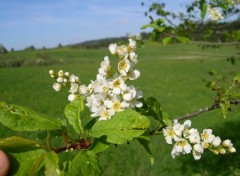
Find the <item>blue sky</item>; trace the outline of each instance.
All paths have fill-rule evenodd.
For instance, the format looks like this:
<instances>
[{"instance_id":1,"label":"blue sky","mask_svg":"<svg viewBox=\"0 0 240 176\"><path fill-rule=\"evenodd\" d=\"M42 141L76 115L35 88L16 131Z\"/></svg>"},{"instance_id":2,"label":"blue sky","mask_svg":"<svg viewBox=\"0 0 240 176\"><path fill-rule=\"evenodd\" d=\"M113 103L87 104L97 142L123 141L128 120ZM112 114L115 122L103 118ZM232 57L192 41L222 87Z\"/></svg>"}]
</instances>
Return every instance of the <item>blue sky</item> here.
<instances>
[{"instance_id":1,"label":"blue sky","mask_svg":"<svg viewBox=\"0 0 240 176\"><path fill-rule=\"evenodd\" d=\"M134 35L140 32L144 32L139 28L143 25L149 22L148 18L143 15L146 8L141 6L142 0L0 0L0 44L2 44L8 49L23 49L28 46L33 45L38 48L47 47L55 47L60 43L64 45L69 44L77 43L88 40L109 37L126 36L127 33ZM169 9L180 10L188 0L171 1L166 1Z\"/></svg>"}]
</instances>

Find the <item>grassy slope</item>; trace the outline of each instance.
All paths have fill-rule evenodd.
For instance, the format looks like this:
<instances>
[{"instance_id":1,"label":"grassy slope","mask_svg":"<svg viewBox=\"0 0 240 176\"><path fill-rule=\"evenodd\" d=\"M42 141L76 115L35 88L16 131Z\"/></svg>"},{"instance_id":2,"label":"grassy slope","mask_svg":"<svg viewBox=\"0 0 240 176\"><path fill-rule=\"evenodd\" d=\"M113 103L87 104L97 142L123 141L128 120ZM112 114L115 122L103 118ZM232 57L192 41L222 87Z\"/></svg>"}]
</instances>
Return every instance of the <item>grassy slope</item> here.
<instances>
[{"instance_id":1,"label":"grassy slope","mask_svg":"<svg viewBox=\"0 0 240 176\"><path fill-rule=\"evenodd\" d=\"M239 63L233 66L223 58L233 55L236 51L231 47L226 47L219 49L202 50L196 46L179 44L163 47L155 43L149 43L139 50L139 63L137 67L141 72L141 77L136 81L132 83L140 89L144 91L144 97L153 96L159 99L162 105L163 110L169 113L170 117L174 117L188 112L195 111L202 107L208 106L213 102L214 94L205 87L202 79L208 79L208 71L214 69L224 73L230 77L229 73L235 73L239 72ZM48 69L62 69L78 75L83 83L88 83L90 79L94 79L98 67L103 57L109 52L105 49L93 50L88 50L82 49L78 50L74 49L57 49L44 51L54 58L62 59L68 63L67 65L55 66L29 67L0 69L0 101L28 106L42 113L48 114L55 117L63 117L63 109L67 102L67 92L58 93L54 92L51 88L53 81L49 78ZM136 142L132 142L128 145L118 146L116 150L114 147L105 153L101 154L100 161L107 175L183 175L182 171L191 173L196 172L200 172L211 173L212 169L212 165L203 165L207 161L210 163L217 163L214 159L210 160L208 156L204 155L202 161L196 162L188 157L183 157L173 160L170 154L171 150L171 146L166 145L162 137L155 137L152 139L155 158L155 164L151 166L147 155L141 147ZM220 129L222 122L236 121L240 114L239 112L232 112L231 118L223 119L218 111L214 111L203 115L198 118L193 119L193 126L200 129L207 128L212 128L220 133L216 135L223 135ZM31 58L35 56L36 52L17 52L9 54L16 54ZM224 167L228 167L229 163L220 162ZM234 138L234 133L229 133L229 138ZM228 129L224 128L225 134ZM192 161L195 166L191 166ZM183 61L182 58L188 58ZM0 137L4 135L0 133Z\"/></svg>"}]
</instances>

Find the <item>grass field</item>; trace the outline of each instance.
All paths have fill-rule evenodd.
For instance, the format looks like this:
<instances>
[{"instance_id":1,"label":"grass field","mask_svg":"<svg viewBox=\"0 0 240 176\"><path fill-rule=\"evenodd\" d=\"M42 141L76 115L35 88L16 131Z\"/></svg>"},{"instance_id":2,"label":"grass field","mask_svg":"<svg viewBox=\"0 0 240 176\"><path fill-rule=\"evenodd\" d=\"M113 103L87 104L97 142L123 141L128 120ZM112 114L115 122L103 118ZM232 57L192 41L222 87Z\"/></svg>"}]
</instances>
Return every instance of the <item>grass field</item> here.
<instances>
[{"instance_id":1,"label":"grass field","mask_svg":"<svg viewBox=\"0 0 240 176\"><path fill-rule=\"evenodd\" d=\"M205 86L203 79L209 79L208 71L215 70L223 74L229 79L240 72L240 61L236 61L235 66L225 60L227 57L236 55L237 51L234 47L227 47L204 50L195 45L179 44L165 46L155 43L148 43L138 50L138 54L139 63L136 67L141 71L141 77L134 83L138 88L144 92L144 97L154 96L161 102L163 110L167 112L171 118L191 112L210 105L213 103L215 94ZM63 117L63 108L68 103L67 98L67 92L56 93L52 89L53 80L48 75L48 69L62 69L78 75L83 83L87 84L89 80L94 79L100 63L105 55L109 55L106 48L93 50L63 48L42 51L50 56L51 58L63 60L65 64L61 65L34 67L4 68L0 69L0 101L4 101L30 107L39 112L55 117ZM225 175L235 168L240 166L240 155L238 151L235 155L219 156L213 157L211 153L206 152L200 161L195 161L189 156L183 156L176 159L172 159L171 154L171 146L167 145L161 136L152 137L152 147L155 158L155 164L151 166L148 156L140 145L134 141L128 144L112 148L100 156L100 161L106 175L178 175ZM240 126L239 119L240 116L239 105L229 114L229 118L225 119L221 116L220 111L209 112L193 119L193 126L201 131L203 128L212 128L216 134L223 138L228 138L232 139L237 149L240 149L240 143L236 131ZM38 51L21 51L10 53L2 57L17 56L21 56L30 59L34 58ZM0 133L0 138L9 135L1 130ZM0 128L5 129L2 125Z\"/></svg>"}]
</instances>

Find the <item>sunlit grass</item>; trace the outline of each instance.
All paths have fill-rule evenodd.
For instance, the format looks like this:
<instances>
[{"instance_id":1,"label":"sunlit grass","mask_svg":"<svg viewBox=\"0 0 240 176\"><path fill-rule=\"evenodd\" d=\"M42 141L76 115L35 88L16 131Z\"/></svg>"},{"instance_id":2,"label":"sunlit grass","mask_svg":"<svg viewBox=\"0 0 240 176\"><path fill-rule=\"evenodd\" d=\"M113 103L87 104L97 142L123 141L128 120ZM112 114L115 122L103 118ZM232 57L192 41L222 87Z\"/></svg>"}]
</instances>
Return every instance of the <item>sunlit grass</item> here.
<instances>
[{"instance_id":1,"label":"sunlit grass","mask_svg":"<svg viewBox=\"0 0 240 176\"><path fill-rule=\"evenodd\" d=\"M209 79L208 71L213 69L224 74L230 79L234 74L239 73L239 62L233 65L226 61L226 57L235 55L236 51L234 47L226 47L219 49L202 50L197 45L187 45L183 44L169 45L164 47L156 43L149 43L139 50L139 64L135 66L141 71L141 77L136 81L131 83L144 92L144 97L153 96L157 98L162 105L162 109L168 113L171 118L197 110L200 108L211 105L214 101L215 94L205 86L203 79ZM68 103L67 98L68 93L65 91L59 93L52 91L52 85L53 81L48 74L48 69L62 69L78 75L83 83L87 84L94 79L99 65L103 58L108 53L107 49L90 50L82 49L71 49L67 48L42 51L47 53L50 57L62 59L68 64L57 66L28 67L14 68L4 68L0 69L0 101L4 101L30 107L39 112L55 117L64 117L63 112L65 105ZM115 147L113 145L110 150L105 153L101 154L100 161L107 175L182 175L183 160L188 157L183 157L184 159L172 159L171 154L171 147L165 143L162 136L155 136L152 140L152 146L155 157L155 164L151 166L149 159L143 148L134 141L129 144ZM193 126L200 129L207 128L218 128L219 124L223 124L228 121L237 121L240 115L239 111L230 113L231 118L223 119L219 111L213 111L200 116L193 119ZM36 51L31 52L18 52L9 54L25 57L31 59L36 55ZM1 130L0 137L3 132Z\"/></svg>"}]
</instances>

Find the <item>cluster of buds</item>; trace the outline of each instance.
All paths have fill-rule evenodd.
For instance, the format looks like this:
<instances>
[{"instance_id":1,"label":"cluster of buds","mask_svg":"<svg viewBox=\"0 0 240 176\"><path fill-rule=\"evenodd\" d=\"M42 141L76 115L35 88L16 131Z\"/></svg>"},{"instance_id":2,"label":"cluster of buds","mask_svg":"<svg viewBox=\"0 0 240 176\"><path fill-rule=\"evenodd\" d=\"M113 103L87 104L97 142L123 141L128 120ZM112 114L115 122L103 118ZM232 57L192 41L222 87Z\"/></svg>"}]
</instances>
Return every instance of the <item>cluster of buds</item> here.
<instances>
[{"instance_id":1,"label":"cluster of buds","mask_svg":"<svg viewBox=\"0 0 240 176\"><path fill-rule=\"evenodd\" d=\"M236 5L240 4L240 0L228 0L228 3L232 5Z\"/></svg>"},{"instance_id":2,"label":"cluster of buds","mask_svg":"<svg viewBox=\"0 0 240 176\"><path fill-rule=\"evenodd\" d=\"M192 154L195 160L200 160L201 156L205 149L207 149L213 153L216 154L234 153L236 150L233 146L232 142L229 139L222 141L220 137L213 135L211 129L204 129L202 133L199 133L197 129L191 128L191 122L192 121L188 120L181 124L176 121L174 121L173 125L167 127L163 129L163 133L165 137L166 142L169 144L173 144L173 140L175 142L171 153L173 158L180 155L181 154Z\"/></svg>"},{"instance_id":3,"label":"cluster of buds","mask_svg":"<svg viewBox=\"0 0 240 176\"><path fill-rule=\"evenodd\" d=\"M216 21L220 20L224 18L218 8L214 7L213 7L209 5L207 8L208 15L210 19L210 20L215 21Z\"/></svg>"},{"instance_id":4,"label":"cluster of buds","mask_svg":"<svg viewBox=\"0 0 240 176\"><path fill-rule=\"evenodd\" d=\"M50 74L52 78L56 79L57 83L53 83L53 90L59 91L62 86L70 86L70 91L69 89L70 94L68 98L71 102L79 96L84 96L86 100L86 106L88 106L90 110L92 117L100 117L99 120L106 120L111 118L115 113L123 110L129 108L142 107L142 103L138 100L142 97L142 92L137 90L133 85L128 86L126 81L136 80L140 75L139 70L134 69L135 64L138 62L137 58L137 54L135 53L136 45L136 41L129 39L129 45L124 45L110 44L109 47L110 52L113 56L117 56L119 59L117 72L115 74L110 64L109 56L105 56L103 61L101 63L95 80L88 85L80 84L79 78L74 75L70 75L68 72L64 72L60 70L56 76L53 70L50 70ZM71 79L74 78L74 81Z\"/></svg>"},{"instance_id":5,"label":"cluster of buds","mask_svg":"<svg viewBox=\"0 0 240 176\"><path fill-rule=\"evenodd\" d=\"M70 95L68 96L68 100L71 101L78 97L78 94L80 82L79 78L73 74L68 73L70 72L65 72L62 70L61 70L56 73L55 74L54 70L50 70L49 72L50 76L56 80L56 81L53 85L53 89L56 91L60 91L62 87L68 87L70 88L69 93L70 91Z\"/></svg>"}]
</instances>

